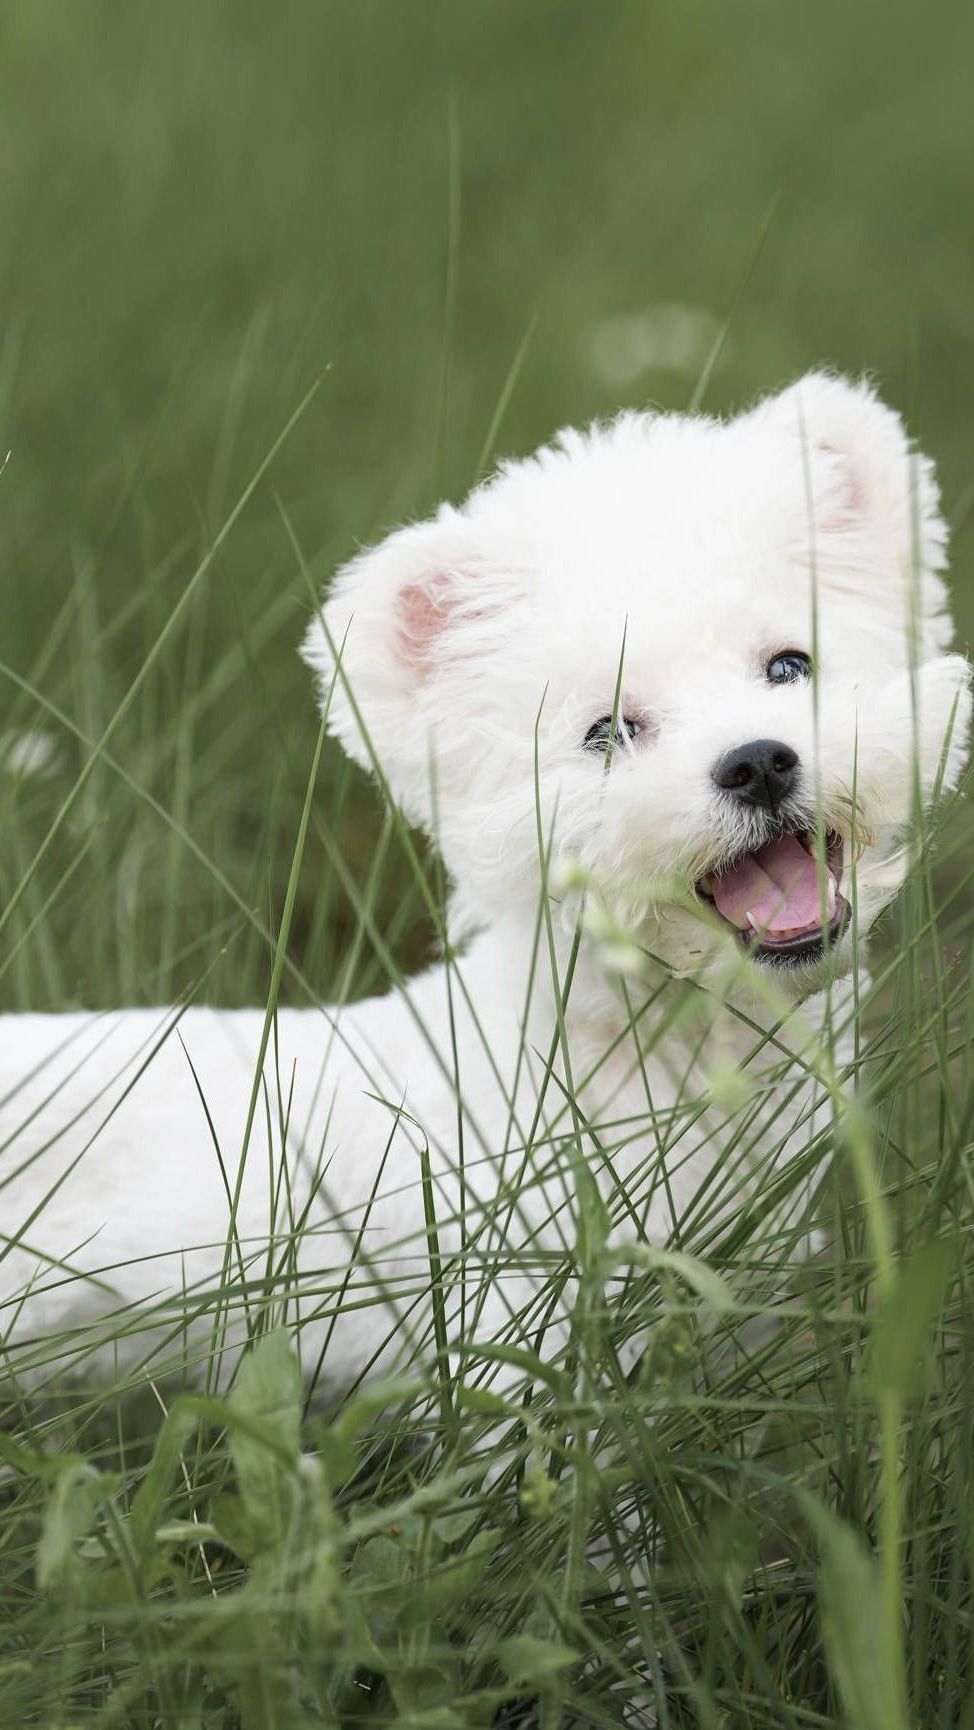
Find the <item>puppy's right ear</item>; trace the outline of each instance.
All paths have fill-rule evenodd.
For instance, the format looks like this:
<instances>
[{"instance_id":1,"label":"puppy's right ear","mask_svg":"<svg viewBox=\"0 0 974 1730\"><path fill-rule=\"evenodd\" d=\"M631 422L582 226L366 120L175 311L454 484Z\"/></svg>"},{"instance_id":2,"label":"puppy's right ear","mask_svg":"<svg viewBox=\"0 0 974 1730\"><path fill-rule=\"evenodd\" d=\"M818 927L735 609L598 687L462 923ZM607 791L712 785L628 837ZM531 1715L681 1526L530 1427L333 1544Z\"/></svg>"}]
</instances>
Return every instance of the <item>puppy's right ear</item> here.
<instances>
[{"instance_id":1,"label":"puppy's right ear","mask_svg":"<svg viewBox=\"0 0 974 1730\"><path fill-rule=\"evenodd\" d=\"M476 546L472 526L464 513L444 505L433 520L397 530L376 547L361 554L339 570L327 599L309 626L301 652L316 674L321 700L328 703L328 730L339 739L351 757L370 770L378 769L413 821L430 823L431 749L443 739L455 750L463 732L463 716L479 671L496 642L515 591L510 574L495 569Z\"/></svg>"},{"instance_id":2,"label":"puppy's right ear","mask_svg":"<svg viewBox=\"0 0 974 1730\"><path fill-rule=\"evenodd\" d=\"M807 467L811 508L824 580L837 569L844 587L857 578L868 595L883 580L899 588L899 606L905 615L917 610L917 623L925 632L924 653L945 649L953 636L942 572L946 562L947 535L933 463L913 446L900 415L883 402L869 382L814 371L758 406L757 416L783 426Z\"/></svg>"}]
</instances>

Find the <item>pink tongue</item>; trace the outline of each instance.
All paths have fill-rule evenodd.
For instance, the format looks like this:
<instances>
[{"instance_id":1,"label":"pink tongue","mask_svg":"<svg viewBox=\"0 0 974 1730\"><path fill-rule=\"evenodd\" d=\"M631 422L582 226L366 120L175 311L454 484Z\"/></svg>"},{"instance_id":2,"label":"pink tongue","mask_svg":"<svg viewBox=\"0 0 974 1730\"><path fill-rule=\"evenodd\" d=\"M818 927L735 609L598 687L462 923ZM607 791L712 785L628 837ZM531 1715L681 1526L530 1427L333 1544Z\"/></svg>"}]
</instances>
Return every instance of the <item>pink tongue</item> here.
<instances>
[{"instance_id":1,"label":"pink tongue","mask_svg":"<svg viewBox=\"0 0 974 1730\"><path fill-rule=\"evenodd\" d=\"M822 908L817 863L794 836L783 836L745 858L713 880L712 891L715 903L722 915L741 930L756 928L780 938L787 938L821 926ZM831 915L835 904L835 881L829 871L826 882L827 910Z\"/></svg>"}]
</instances>

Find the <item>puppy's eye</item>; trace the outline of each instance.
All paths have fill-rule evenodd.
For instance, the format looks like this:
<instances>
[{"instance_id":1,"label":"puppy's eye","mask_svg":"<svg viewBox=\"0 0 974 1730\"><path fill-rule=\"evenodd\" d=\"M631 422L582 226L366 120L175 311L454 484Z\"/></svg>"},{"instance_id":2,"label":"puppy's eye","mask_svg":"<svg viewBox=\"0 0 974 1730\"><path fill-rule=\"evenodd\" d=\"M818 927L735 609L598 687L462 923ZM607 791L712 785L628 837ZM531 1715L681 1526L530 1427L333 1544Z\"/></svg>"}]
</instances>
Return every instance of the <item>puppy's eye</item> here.
<instances>
[{"instance_id":1,"label":"puppy's eye","mask_svg":"<svg viewBox=\"0 0 974 1730\"><path fill-rule=\"evenodd\" d=\"M778 654L768 662L765 669L766 677L769 683L779 685L805 680L812 676L812 663L810 657L802 651L788 649Z\"/></svg>"},{"instance_id":2,"label":"puppy's eye","mask_svg":"<svg viewBox=\"0 0 974 1730\"><path fill-rule=\"evenodd\" d=\"M613 750L622 749L642 731L642 724L633 718L625 716L618 717L615 727L611 716L600 717L588 730L583 741L583 748L604 754L609 750L610 746Z\"/></svg>"}]
</instances>

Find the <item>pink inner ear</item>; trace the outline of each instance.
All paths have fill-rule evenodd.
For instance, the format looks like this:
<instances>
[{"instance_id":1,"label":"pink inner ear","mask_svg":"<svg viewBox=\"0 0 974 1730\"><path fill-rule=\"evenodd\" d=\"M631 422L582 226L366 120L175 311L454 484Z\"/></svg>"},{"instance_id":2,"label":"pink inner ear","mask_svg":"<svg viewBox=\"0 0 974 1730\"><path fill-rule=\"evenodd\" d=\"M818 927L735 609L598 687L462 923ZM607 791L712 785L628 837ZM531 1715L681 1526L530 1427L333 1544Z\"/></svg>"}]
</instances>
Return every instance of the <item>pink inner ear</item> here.
<instances>
[{"instance_id":1,"label":"pink inner ear","mask_svg":"<svg viewBox=\"0 0 974 1730\"><path fill-rule=\"evenodd\" d=\"M408 585L400 593L398 601L401 646L404 657L418 667L424 667L428 662L431 647L448 622L450 614L448 591L451 583L450 574L443 572L424 577L422 581Z\"/></svg>"},{"instance_id":2,"label":"pink inner ear","mask_svg":"<svg viewBox=\"0 0 974 1730\"><path fill-rule=\"evenodd\" d=\"M840 529L847 528L865 513L866 504L855 468L847 453L824 440L818 440L815 448L834 460L837 476L821 525L824 529Z\"/></svg>"}]
</instances>

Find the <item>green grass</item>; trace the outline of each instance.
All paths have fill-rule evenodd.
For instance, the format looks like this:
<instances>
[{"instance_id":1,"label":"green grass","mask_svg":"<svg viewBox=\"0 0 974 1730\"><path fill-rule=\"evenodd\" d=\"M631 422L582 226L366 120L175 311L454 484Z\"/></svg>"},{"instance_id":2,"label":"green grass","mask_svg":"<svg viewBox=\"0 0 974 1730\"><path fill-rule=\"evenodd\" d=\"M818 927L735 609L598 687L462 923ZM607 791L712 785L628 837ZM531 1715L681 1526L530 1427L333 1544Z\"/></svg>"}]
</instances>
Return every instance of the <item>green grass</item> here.
<instances>
[{"instance_id":1,"label":"green grass","mask_svg":"<svg viewBox=\"0 0 974 1730\"><path fill-rule=\"evenodd\" d=\"M302 845L297 846L318 724L295 648L309 610L305 564L317 584L356 543L468 486L495 450L523 451L558 425L633 403L687 404L703 371L708 338L698 334L679 367L610 372L612 321L671 303L732 320L703 402L721 410L822 360L875 373L940 465L954 537L961 637L971 630L973 312L969 288L971 11L753 5L730 9L504 0L469 7L285 0L273 8L184 0L161 7L49 0L0 19L0 442L12 455L0 482L0 730L43 728L58 748L48 777L0 776L0 1002L9 1009L172 1001L192 992L225 1003L290 1001L359 995L427 956L440 885L360 778L326 748ZM280 1326L294 1319L286 1278L255 1311L259 1348L223 1403L164 1384L66 1389L53 1341L46 1399L6 1389L1 1438L12 1468L0 1487L0 1721L11 1726L276 1730L350 1724L462 1727L531 1709L542 1723L617 1724L626 1697L651 1695L660 1726L696 1730L962 1730L973 1725L972 1510L970 816L960 807L879 940L876 994L862 1006L849 1099L803 1162L831 1155L822 1203L833 1247L808 1266L751 1211L724 1242L702 1212L684 1231L698 1264L612 1265L599 1206L583 1184L564 1262L580 1279L573 1346L556 1362L544 1351L542 1301L519 1396L499 1398L487 1358L449 1379L435 1333L451 1271L431 1260L427 1370L387 1397L307 1416ZM724 1193L748 1134L748 1100L732 1102ZM558 1135L537 1142L540 1161L571 1157ZM633 1337L645 1346L631 1375L619 1355ZM262 465L311 390L272 465Z\"/></svg>"}]
</instances>

